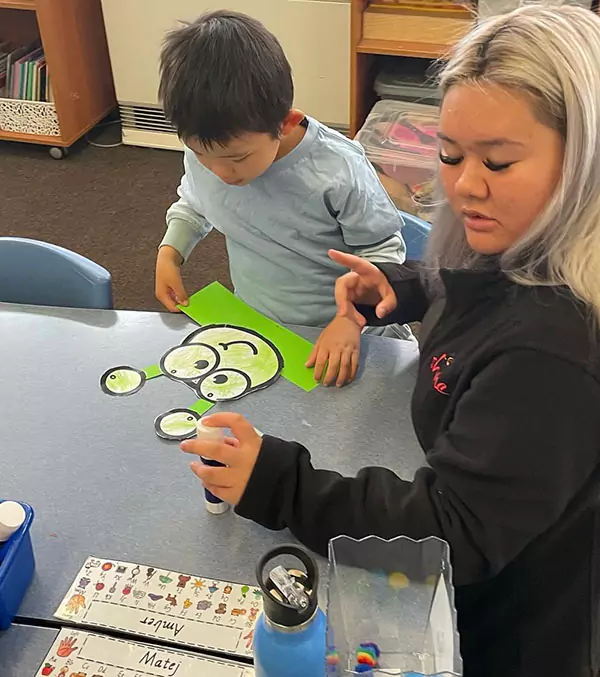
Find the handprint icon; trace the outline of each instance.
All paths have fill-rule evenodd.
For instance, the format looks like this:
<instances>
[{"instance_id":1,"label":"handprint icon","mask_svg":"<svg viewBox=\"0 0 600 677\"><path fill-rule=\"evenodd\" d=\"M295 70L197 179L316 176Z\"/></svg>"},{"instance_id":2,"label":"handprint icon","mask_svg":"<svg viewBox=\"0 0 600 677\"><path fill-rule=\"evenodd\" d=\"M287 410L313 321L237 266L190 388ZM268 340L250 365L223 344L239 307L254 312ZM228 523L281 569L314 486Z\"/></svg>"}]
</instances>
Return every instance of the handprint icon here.
<instances>
[{"instance_id":1,"label":"handprint icon","mask_svg":"<svg viewBox=\"0 0 600 677\"><path fill-rule=\"evenodd\" d=\"M71 636L63 640L62 640L57 651L57 656L62 658L69 657L73 652L77 650L76 641L76 637Z\"/></svg>"},{"instance_id":2,"label":"handprint icon","mask_svg":"<svg viewBox=\"0 0 600 677\"><path fill-rule=\"evenodd\" d=\"M85 596L80 594L74 594L66 605L66 610L68 613L77 614L85 607Z\"/></svg>"}]
</instances>

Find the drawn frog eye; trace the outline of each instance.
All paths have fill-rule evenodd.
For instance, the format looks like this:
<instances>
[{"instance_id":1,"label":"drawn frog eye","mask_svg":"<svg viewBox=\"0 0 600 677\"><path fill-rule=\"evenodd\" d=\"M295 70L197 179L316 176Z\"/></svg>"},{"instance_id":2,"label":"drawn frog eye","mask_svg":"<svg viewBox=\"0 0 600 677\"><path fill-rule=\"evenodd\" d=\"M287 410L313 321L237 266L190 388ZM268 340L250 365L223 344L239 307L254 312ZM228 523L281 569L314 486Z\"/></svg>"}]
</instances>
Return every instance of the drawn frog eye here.
<instances>
[{"instance_id":1,"label":"drawn frog eye","mask_svg":"<svg viewBox=\"0 0 600 677\"><path fill-rule=\"evenodd\" d=\"M192 437L196 434L196 425L201 416L198 413L192 410L180 408L171 410L159 416L155 421L155 430L157 435L163 439L172 440L183 440Z\"/></svg>"},{"instance_id":2,"label":"drawn frog eye","mask_svg":"<svg viewBox=\"0 0 600 677\"><path fill-rule=\"evenodd\" d=\"M144 386L146 379L145 372L126 366L109 369L101 378L100 384L101 388L106 394L114 396L122 396L131 395L139 391Z\"/></svg>"},{"instance_id":3,"label":"drawn frog eye","mask_svg":"<svg viewBox=\"0 0 600 677\"><path fill-rule=\"evenodd\" d=\"M161 360L160 365L162 371L165 375L174 380L185 381L194 381L204 376L217 367L220 360L218 351L211 346L204 344L197 344L191 343L184 345L175 347L167 352Z\"/></svg>"},{"instance_id":4,"label":"drawn frog eye","mask_svg":"<svg viewBox=\"0 0 600 677\"><path fill-rule=\"evenodd\" d=\"M215 372L203 379L199 386L199 392L200 396L207 400L215 402L236 399L243 396L251 387L251 382L248 375L238 370L232 369L224 369Z\"/></svg>"}]
</instances>

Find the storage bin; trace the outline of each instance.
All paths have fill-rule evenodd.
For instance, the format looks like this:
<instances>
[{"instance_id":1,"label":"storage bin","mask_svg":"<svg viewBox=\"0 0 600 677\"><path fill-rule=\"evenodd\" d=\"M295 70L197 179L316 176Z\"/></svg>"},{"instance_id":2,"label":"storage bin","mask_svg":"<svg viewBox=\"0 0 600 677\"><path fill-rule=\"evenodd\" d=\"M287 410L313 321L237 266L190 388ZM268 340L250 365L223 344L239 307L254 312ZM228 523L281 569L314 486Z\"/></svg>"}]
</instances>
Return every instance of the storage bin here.
<instances>
[{"instance_id":1,"label":"storage bin","mask_svg":"<svg viewBox=\"0 0 600 677\"><path fill-rule=\"evenodd\" d=\"M0 631L8 628L16 614L24 596L32 580L35 566L30 533L30 529L34 515L33 509L27 504L20 502L26 513L26 519L22 526L13 534L9 540L0 545Z\"/></svg>"},{"instance_id":2,"label":"storage bin","mask_svg":"<svg viewBox=\"0 0 600 677\"><path fill-rule=\"evenodd\" d=\"M357 648L365 643L372 648L376 645L376 665L366 674L379 677L390 675L409 677L460 677L463 672L455 610L450 549L447 543L435 537L417 541L401 536L388 541L375 536L356 540L346 536L338 536L329 541L329 570L327 612L327 632L328 676L343 677L365 673L357 659Z\"/></svg>"},{"instance_id":3,"label":"storage bin","mask_svg":"<svg viewBox=\"0 0 600 677\"><path fill-rule=\"evenodd\" d=\"M430 71L430 62L424 59L407 57L402 59L396 57L385 62L375 80L374 88L379 98L398 100L435 105L439 105L440 99L440 94Z\"/></svg>"},{"instance_id":4,"label":"storage bin","mask_svg":"<svg viewBox=\"0 0 600 677\"><path fill-rule=\"evenodd\" d=\"M437 107L392 100L381 100L374 106L356 139L364 147L367 156L377 171L384 186L399 209L416 215L428 220L431 213L433 180L436 172L438 150L436 137L439 118Z\"/></svg>"},{"instance_id":5,"label":"storage bin","mask_svg":"<svg viewBox=\"0 0 600 677\"><path fill-rule=\"evenodd\" d=\"M54 103L49 102L29 101L14 99L0 98L0 130L10 132L43 136L56 136L58 141L61 133Z\"/></svg>"}]
</instances>

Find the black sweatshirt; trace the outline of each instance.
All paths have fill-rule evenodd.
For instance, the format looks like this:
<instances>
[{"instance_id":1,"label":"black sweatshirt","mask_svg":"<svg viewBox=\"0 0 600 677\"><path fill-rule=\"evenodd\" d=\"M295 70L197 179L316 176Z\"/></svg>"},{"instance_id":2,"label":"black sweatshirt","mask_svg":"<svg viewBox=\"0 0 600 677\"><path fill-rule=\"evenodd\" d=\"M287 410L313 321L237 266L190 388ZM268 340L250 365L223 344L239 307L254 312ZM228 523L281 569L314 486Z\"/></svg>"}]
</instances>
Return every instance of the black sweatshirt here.
<instances>
[{"instance_id":1,"label":"black sweatshirt","mask_svg":"<svg viewBox=\"0 0 600 677\"><path fill-rule=\"evenodd\" d=\"M499 270L485 271L442 271L446 306L421 346L420 366L412 404L413 425L430 467L420 468L412 482L404 481L388 469L372 467L361 470L356 478L345 478L335 472L313 469L308 451L301 445L266 436L245 494L235 511L271 529L289 528L298 539L318 553L326 554L328 540L341 533L359 538L373 533L387 539L403 534L417 540L434 534L450 543L465 677L589 677L600 673L599 609L600 591L600 559L598 553L600 478L600 349L593 319L565 288L524 287L512 283ZM381 265L398 297L398 309L385 321L404 323L422 320L430 305L418 274L406 266Z\"/></svg>"}]
</instances>

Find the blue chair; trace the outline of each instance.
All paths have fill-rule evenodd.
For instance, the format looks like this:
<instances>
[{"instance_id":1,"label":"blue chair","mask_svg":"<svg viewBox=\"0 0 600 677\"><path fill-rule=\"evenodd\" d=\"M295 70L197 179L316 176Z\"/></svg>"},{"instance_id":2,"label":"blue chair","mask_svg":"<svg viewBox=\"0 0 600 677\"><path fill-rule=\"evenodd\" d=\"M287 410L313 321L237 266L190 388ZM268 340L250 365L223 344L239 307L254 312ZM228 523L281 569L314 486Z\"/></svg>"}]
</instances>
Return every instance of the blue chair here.
<instances>
[{"instance_id":1,"label":"blue chair","mask_svg":"<svg viewBox=\"0 0 600 677\"><path fill-rule=\"evenodd\" d=\"M431 228L431 224L423 220L418 217L401 211L400 214L404 221L405 225L401 232L406 245L407 251L406 260L422 260Z\"/></svg>"},{"instance_id":2,"label":"blue chair","mask_svg":"<svg viewBox=\"0 0 600 677\"><path fill-rule=\"evenodd\" d=\"M0 302L82 308L113 309L111 274L101 266L78 254L52 244L29 239L9 237L0 237Z\"/></svg>"}]
</instances>

